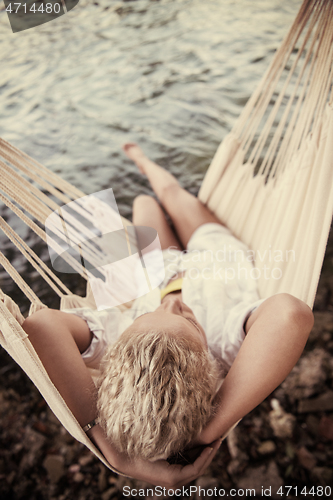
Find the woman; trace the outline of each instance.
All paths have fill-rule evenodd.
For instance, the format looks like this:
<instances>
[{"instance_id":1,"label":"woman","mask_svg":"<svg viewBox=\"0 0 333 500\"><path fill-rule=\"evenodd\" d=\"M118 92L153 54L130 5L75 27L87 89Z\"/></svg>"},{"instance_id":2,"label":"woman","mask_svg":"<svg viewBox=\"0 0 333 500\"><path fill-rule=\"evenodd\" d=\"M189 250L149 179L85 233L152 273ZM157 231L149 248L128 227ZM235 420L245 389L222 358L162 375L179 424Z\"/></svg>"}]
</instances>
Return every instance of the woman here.
<instances>
[{"instance_id":1,"label":"woman","mask_svg":"<svg viewBox=\"0 0 333 500\"><path fill-rule=\"evenodd\" d=\"M164 254L166 277L157 303L145 305L146 297L137 299L131 323L105 352L101 379L98 393L85 364L103 341L102 327L94 327L88 312L68 314L60 311L42 310L26 319L23 326L52 380L79 422L113 467L123 473L156 485L175 487L185 484L199 476L212 460L226 432L273 391L285 378L299 359L313 324L313 316L309 306L289 294L279 294L264 300L259 300L254 281L248 275L235 276L240 260L245 271L253 265L244 259L246 247L234 237L198 199L182 189L172 175L148 159L136 144L129 143L124 146L125 152L148 178L159 201L172 220L175 232L169 227L159 203L149 196L140 196L134 200L133 221L135 225L150 226L157 230ZM183 447L198 445L207 445L195 463L185 466L168 464L166 458ZM218 389L219 379L217 361L231 369ZM218 259L218 252L225 243L231 251ZM210 250L211 261L198 262Z\"/></svg>"}]
</instances>

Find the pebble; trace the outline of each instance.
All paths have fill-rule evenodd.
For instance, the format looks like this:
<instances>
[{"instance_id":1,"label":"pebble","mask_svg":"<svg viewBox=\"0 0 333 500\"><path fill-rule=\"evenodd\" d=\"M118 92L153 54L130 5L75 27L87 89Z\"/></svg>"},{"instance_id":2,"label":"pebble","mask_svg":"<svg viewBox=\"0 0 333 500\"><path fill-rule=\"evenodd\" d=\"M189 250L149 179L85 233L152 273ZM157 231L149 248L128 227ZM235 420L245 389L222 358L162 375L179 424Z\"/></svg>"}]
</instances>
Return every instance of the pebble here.
<instances>
[{"instance_id":1,"label":"pebble","mask_svg":"<svg viewBox=\"0 0 333 500\"><path fill-rule=\"evenodd\" d=\"M59 481L59 479L63 476L64 472L64 459L62 455L48 455L45 459L43 463L44 468L46 469L51 482L55 483Z\"/></svg>"},{"instance_id":2,"label":"pebble","mask_svg":"<svg viewBox=\"0 0 333 500\"><path fill-rule=\"evenodd\" d=\"M315 321L310 335L310 339L316 340L320 338L325 339L324 334L327 333L333 332L333 316L331 311L314 311L314 317Z\"/></svg>"},{"instance_id":3,"label":"pebble","mask_svg":"<svg viewBox=\"0 0 333 500\"><path fill-rule=\"evenodd\" d=\"M76 483L80 483L84 481L85 475L80 472L76 472L73 477L73 481Z\"/></svg>"},{"instance_id":4,"label":"pebble","mask_svg":"<svg viewBox=\"0 0 333 500\"><path fill-rule=\"evenodd\" d=\"M326 467L315 467L312 472L312 476L316 478L320 483L320 484L324 486L328 485L332 485L333 479L333 472L332 468Z\"/></svg>"},{"instance_id":5,"label":"pebble","mask_svg":"<svg viewBox=\"0 0 333 500\"><path fill-rule=\"evenodd\" d=\"M100 492L104 491L107 487L106 467L102 464L100 464L100 472L98 476L98 484L99 490Z\"/></svg>"},{"instance_id":6,"label":"pebble","mask_svg":"<svg viewBox=\"0 0 333 500\"><path fill-rule=\"evenodd\" d=\"M101 496L101 500L108 500L117 492L117 488L113 487L110 488L102 493Z\"/></svg>"},{"instance_id":7,"label":"pebble","mask_svg":"<svg viewBox=\"0 0 333 500\"><path fill-rule=\"evenodd\" d=\"M237 458L239 454L239 450L237 445L238 443L237 435L236 433L236 429L232 429L229 433L227 437L227 444L230 455L233 458L231 459L235 459Z\"/></svg>"},{"instance_id":8,"label":"pebble","mask_svg":"<svg viewBox=\"0 0 333 500\"><path fill-rule=\"evenodd\" d=\"M46 437L38 432L28 427L26 430L22 443L20 443L26 452L24 454L20 463L20 467L21 471L25 471L34 466L38 461L42 455L42 449L46 441ZM20 446L15 450L19 452Z\"/></svg>"},{"instance_id":9,"label":"pebble","mask_svg":"<svg viewBox=\"0 0 333 500\"><path fill-rule=\"evenodd\" d=\"M249 489L255 489L257 496L261 495L262 489L270 491L269 497L274 498L278 498L280 497L275 495L281 485L282 486L284 483L279 473L278 468L275 462L271 461L268 466L264 465L255 468L253 467L248 467L243 477L240 478L237 483L237 487L244 490Z\"/></svg>"},{"instance_id":10,"label":"pebble","mask_svg":"<svg viewBox=\"0 0 333 500\"><path fill-rule=\"evenodd\" d=\"M231 459L227 466L227 471L230 476L234 476L238 474L240 470L244 469L244 463L242 460L236 459Z\"/></svg>"},{"instance_id":11,"label":"pebble","mask_svg":"<svg viewBox=\"0 0 333 500\"><path fill-rule=\"evenodd\" d=\"M42 434L46 435L50 434L50 431L47 425L46 425L42 422L41 421L37 421L33 426L34 429Z\"/></svg>"},{"instance_id":12,"label":"pebble","mask_svg":"<svg viewBox=\"0 0 333 500\"><path fill-rule=\"evenodd\" d=\"M316 412L327 411L333 411L333 391L328 390L316 398L307 399L299 401L298 408L298 413Z\"/></svg>"},{"instance_id":13,"label":"pebble","mask_svg":"<svg viewBox=\"0 0 333 500\"><path fill-rule=\"evenodd\" d=\"M211 476L201 476L196 480L195 485L197 486L198 492L200 487L201 489L201 493L200 497L197 492L194 499L199 500L200 500L202 496L206 496L206 492L207 492L207 496L210 492L206 490L214 490L214 488L220 489L219 488L219 483L218 479Z\"/></svg>"},{"instance_id":14,"label":"pebble","mask_svg":"<svg viewBox=\"0 0 333 500\"><path fill-rule=\"evenodd\" d=\"M285 444L285 453L286 457L285 458L293 459L295 455L295 449L293 445L290 441L287 441Z\"/></svg>"},{"instance_id":15,"label":"pebble","mask_svg":"<svg viewBox=\"0 0 333 500\"><path fill-rule=\"evenodd\" d=\"M71 474L74 474L80 471L80 465L78 464L73 464L68 468L70 469L68 469Z\"/></svg>"},{"instance_id":16,"label":"pebble","mask_svg":"<svg viewBox=\"0 0 333 500\"><path fill-rule=\"evenodd\" d=\"M309 431L310 431L312 435L317 436L318 436L319 430L319 419L315 415L309 414L306 419L306 426Z\"/></svg>"},{"instance_id":17,"label":"pebble","mask_svg":"<svg viewBox=\"0 0 333 500\"><path fill-rule=\"evenodd\" d=\"M269 414L269 422L273 430L275 436L280 438L284 438L291 437L293 433L294 425L296 420L294 416L285 412L277 399L271 399L271 405L273 409Z\"/></svg>"},{"instance_id":18,"label":"pebble","mask_svg":"<svg viewBox=\"0 0 333 500\"><path fill-rule=\"evenodd\" d=\"M329 372L329 365L330 357L326 350L322 348L315 348L314 350L304 354L285 381L281 386L292 402L301 399L306 399L324 389L328 370Z\"/></svg>"},{"instance_id":19,"label":"pebble","mask_svg":"<svg viewBox=\"0 0 333 500\"><path fill-rule=\"evenodd\" d=\"M333 419L325 415L321 418L319 426L319 431L320 435L326 439L331 440L333 440Z\"/></svg>"},{"instance_id":20,"label":"pebble","mask_svg":"<svg viewBox=\"0 0 333 500\"><path fill-rule=\"evenodd\" d=\"M91 453L89 453L89 454L81 456L78 461L81 466L84 467L90 464L94 459L94 455Z\"/></svg>"},{"instance_id":21,"label":"pebble","mask_svg":"<svg viewBox=\"0 0 333 500\"><path fill-rule=\"evenodd\" d=\"M306 447L303 446L297 450L297 455L299 462L302 466L303 467L308 470L312 470L316 465L317 461L313 454L308 451Z\"/></svg>"},{"instance_id":22,"label":"pebble","mask_svg":"<svg viewBox=\"0 0 333 500\"><path fill-rule=\"evenodd\" d=\"M276 448L276 446L274 442L270 440L269 440L262 442L257 448L257 452L261 455L267 455L275 452Z\"/></svg>"}]
</instances>

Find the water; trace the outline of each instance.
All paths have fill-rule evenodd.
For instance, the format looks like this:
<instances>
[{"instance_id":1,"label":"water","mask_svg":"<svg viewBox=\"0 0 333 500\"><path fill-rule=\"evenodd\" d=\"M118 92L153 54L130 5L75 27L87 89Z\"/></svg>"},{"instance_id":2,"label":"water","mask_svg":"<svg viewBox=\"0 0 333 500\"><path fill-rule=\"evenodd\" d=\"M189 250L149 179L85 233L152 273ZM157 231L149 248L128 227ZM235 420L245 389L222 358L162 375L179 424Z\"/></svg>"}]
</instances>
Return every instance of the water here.
<instances>
[{"instance_id":1,"label":"water","mask_svg":"<svg viewBox=\"0 0 333 500\"><path fill-rule=\"evenodd\" d=\"M196 193L217 146L233 125L242 108L255 88L292 22L300 5L300 0L161 0L115 1L99 0L94 3L82 0L69 14L47 24L15 34L11 32L6 12L0 11L0 135L88 194L112 186L122 215L130 217L133 198L138 194L151 192L147 182L121 151L121 144L127 141L139 142L147 155L177 175L183 186ZM25 276L31 273L2 238L1 245ZM30 245L37 245L35 237L21 228L19 222L9 216L10 223L20 230ZM45 249L39 252L46 258Z\"/></svg>"}]
</instances>

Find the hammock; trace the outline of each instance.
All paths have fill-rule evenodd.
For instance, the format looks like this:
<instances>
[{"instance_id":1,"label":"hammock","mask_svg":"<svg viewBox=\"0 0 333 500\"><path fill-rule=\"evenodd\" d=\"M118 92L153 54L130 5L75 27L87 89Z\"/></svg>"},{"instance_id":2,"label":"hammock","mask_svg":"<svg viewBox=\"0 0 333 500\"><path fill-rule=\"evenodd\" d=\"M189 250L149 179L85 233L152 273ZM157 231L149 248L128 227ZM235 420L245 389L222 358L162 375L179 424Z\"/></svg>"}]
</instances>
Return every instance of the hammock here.
<instances>
[{"instance_id":1,"label":"hammock","mask_svg":"<svg viewBox=\"0 0 333 500\"><path fill-rule=\"evenodd\" d=\"M333 205L333 87L333 2L329 0L305 0L291 29L258 87L247 104L234 128L226 137L218 149L201 187L199 197L233 232L238 238L246 243L253 251L260 296L265 298L277 293L286 292L298 297L312 308L317 288L332 217Z\"/></svg>"},{"instance_id":2,"label":"hammock","mask_svg":"<svg viewBox=\"0 0 333 500\"><path fill-rule=\"evenodd\" d=\"M259 292L262 298L281 292L291 293L312 306L319 278L333 211L333 91L332 87L333 65L333 2L329 0L305 0L295 21L262 81L247 104L236 125L220 145L202 184L199 197L252 251L259 284ZM86 205L83 193L5 141L0 139L0 200L7 206L58 254L63 254L60 232L53 226L53 236L50 240L43 229L46 219L54 212L62 213L59 207L74 200L79 221L82 216L91 220L102 202L96 198L95 203ZM60 421L72 436L87 446L105 465L113 470L82 429L49 378L21 325L24 319L17 304L0 290L0 343L29 376ZM1 217L0 227L8 237L40 274L61 299L61 308L96 307L88 282L86 298L74 295ZM92 267L100 269L103 252L90 246L89 239L97 234L87 229L85 251L92 266L86 268L72 255L63 255L71 267L87 280L93 278ZM0 263L32 303L29 314L45 306L4 255L0 253ZM84 230L69 220L70 239L81 246L80 234ZM122 222L125 229L131 224L122 217ZM134 243L127 238L129 247Z\"/></svg>"}]
</instances>

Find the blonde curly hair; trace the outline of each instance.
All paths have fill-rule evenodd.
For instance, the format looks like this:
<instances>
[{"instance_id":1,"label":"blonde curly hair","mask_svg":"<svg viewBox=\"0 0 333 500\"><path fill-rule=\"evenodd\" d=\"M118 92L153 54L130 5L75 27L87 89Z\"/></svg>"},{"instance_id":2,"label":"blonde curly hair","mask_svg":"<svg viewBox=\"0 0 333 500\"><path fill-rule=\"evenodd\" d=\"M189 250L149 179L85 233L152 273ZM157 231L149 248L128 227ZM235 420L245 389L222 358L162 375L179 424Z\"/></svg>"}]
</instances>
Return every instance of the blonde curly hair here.
<instances>
[{"instance_id":1,"label":"blonde curly hair","mask_svg":"<svg viewBox=\"0 0 333 500\"><path fill-rule=\"evenodd\" d=\"M166 458L184 449L194 437L200 432L211 415L213 410L212 401L216 392L218 380L218 367L205 348L192 340L175 336L163 331L134 332L130 327L120 337L116 343L108 348L102 360L102 372L98 385L98 407L100 424L113 445L121 452L125 452L132 457L140 457L148 460Z\"/></svg>"}]
</instances>

